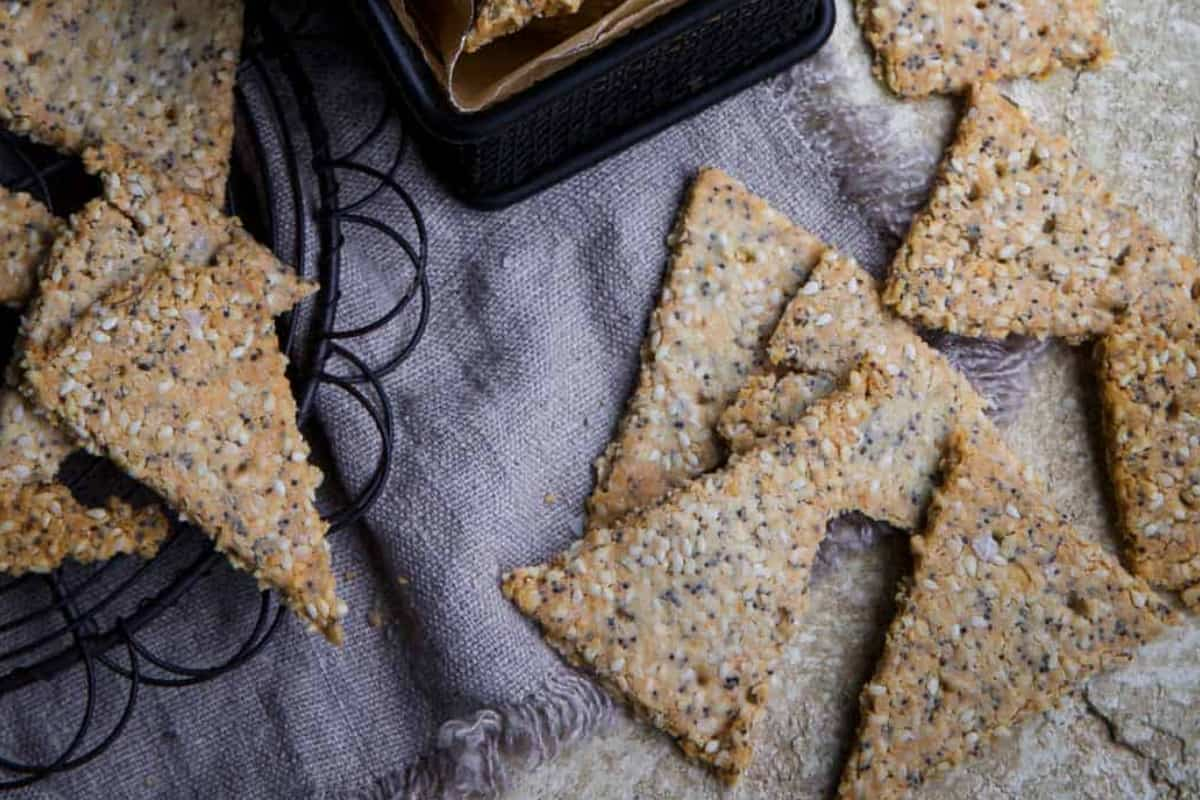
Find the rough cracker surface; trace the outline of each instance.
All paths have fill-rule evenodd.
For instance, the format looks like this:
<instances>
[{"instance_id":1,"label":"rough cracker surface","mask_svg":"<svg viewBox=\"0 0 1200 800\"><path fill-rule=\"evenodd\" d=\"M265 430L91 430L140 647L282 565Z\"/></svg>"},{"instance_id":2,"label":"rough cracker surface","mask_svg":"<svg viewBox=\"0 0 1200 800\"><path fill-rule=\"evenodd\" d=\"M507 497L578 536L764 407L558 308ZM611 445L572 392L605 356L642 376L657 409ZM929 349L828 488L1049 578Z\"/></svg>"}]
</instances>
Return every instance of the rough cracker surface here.
<instances>
[{"instance_id":1,"label":"rough cracker surface","mask_svg":"<svg viewBox=\"0 0 1200 800\"><path fill-rule=\"evenodd\" d=\"M961 431L956 432L946 466L947 477L932 501L926 531L911 540L916 563L912 580L903 593L873 680L862 691L859 740L844 773L838 797L872 800L916 797L928 780L977 754L1031 716L1050 707L1095 673L1129 661L1135 648L1158 635L1174 616L1143 581L1128 574L1100 545L1080 535L1049 502L1040 483L992 434Z\"/></svg>"},{"instance_id":2,"label":"rough cracker surface","mask_svg":"<svg viewBox=\"0 0 1200 800\"><path fill-rule=\"evenodd\" d=\"M309 449L297 427L295 403L285 376L286 357L278 350L270 294L297 300L309 290L301 281L247 268L232 246L209 267L172 264L116 287L85 312L47 355L45 368L26 377L39 403L47 408L91 450L107 456L203 528L235 565L252 573L263 586L278 589L289 606L334 641L340 641L345 606L336 596L323 523L312 502L322 474L308 462Z\"/></svg>"},{"instance_id":3,"label":"rough cracker surface","mask_svg":"<svg viewBox=\"0 0 1200 800\"><path fill-rule=\"evenodd\" d=\"M580 9L583 0L477 0L475 18L466 38L466 52L474 52L500 38L521 30L536 19L574 13Z\"/></svg>"},{"instance_id":4,"label":"rough cracker surface","mask_svg":"<svg viewBox=\"0 0 1200 800\"><path fill-rule=\"evenodd\" d=\"M1195 281L1196 264L1127 207L1122 205L1078 159L1065 138L1044 132L991 85L973 88L969 106L946 158L928 206L916 219L894 263L884 300L902 315L929 327L972 336L1003 338L1011 333L1077 341L1104 334L1124 310L1153 292L1172 291Z\"/></svg>"},{"instance_id":5,"label":"rough cracker surface","mask_svg":"<svg viewBox=\"0 0 1200 800\"><path fill-rule=\"evenodd\" d=\"M1189 295L1166 308L1156 308L1154 315L1132 314L1097 343L1096 356L1103 407L1109 471L1129 560L1135 572L1159 587L1181 591L1200 584L1200 372L1200 310Z\"/></svg>"},{"instance_id":6,"label":"rough cracker surface","mask_svg":"<svg viewBox=\"0 0 1200 800\"><path fill-rule=\"evenodd\" d=\"M42 204L24 192L12 192L0 186L0 289L0 302L18 308L24 306L37 282L37 269L46 256L52 242L61 229L61 221Z\"/></svg>"},{"instance_id":7,"label":"rough cracker surface","mask_svg":"<svg viewBox=\"0 0 1200 800\"><path fill-rule=\"evenodd\" d=\"M616 436L596 465L597 487L589 501L589 526L608 526L624 514L647 505L721 463L726 453L713 433L719 416L744 382L764 366L766 339L775 327L786 301L810 272L824 245L720 170L706 169L694 181L671 239L673 254L658 307L654 311L643 348L640 377Z\"/></svg>"},{"instance_id":8,"label":"rough cracker surface","mask_svg":"<svg viewBox=\"0 0 1200 800\"><path fill-rule=\"evenodd\" d=\"M8 128L74 155L88 146L110 142L125 146L184 187L220 203L224 198L233 133L233 89L242 36L243 8L240 0L38 0L6 3L0 10L0 117Z\"/></svg>"},{"instance_id":9,"label":"rough cracker surface","mask_svg":"<svg viewBox=\"0 0 1200 800\"><path fill-rule=\"evenodd\" d=\"M180 187L153 167L134 158L122 147L111 144L86 150L83 155L84 166L91 172L100 176L105 199L128 217L137 229L145 251L161 259L199 265L210 264L217 252L232 244L240 248L240 257L247 261L249 269L278 274L281 280L292 280L295 270L277 259L269 249L256 241L243 227L239 219L227 215L214 203ZM284 313L290 306L274 306L275 313Z\"/></svg>"},{"instance_id":10,"label":"rough cracker surface","mask_svg":"<svg viewBox=\"0 0 1200 800\"><path fill-rule=\"evenodd\" d=\"M110 500L106 508L86 508L77 501L66 486L58 483L29 483L18 485L0 481L0 572L16 576L30 572L46 573L60 566L68 559L83 563L108 560L119 554L132 554L144 558L152 557L168 534L169 526L161 511L151 506L137 511L115 498Z\"/></svg>"},{"instance_id":11,"label":"rough cracker surface","mask_svg":"<svg viewBox=\"0 0 1200 800\"><path fill-rule=\"evenodd\" d=\"M44 365L46 348L57 345L67 333L72 322L110 289L157 267L159 262L147 253L133 224L117 210L101 199L91 201L71 218L68 227L55 241L43 267L38 289L22 320L22 338L18 348L21 365L29 373L34 373Z\"/></svg>"},{"instance_id":12,"label":"rough cracker surface","mask_svg":"<svg viewBox=\"0 0 1200 800\"><path fill-rule=\"evenodd\" d=\"M881 301L879 282L854 261L832 249L825 252L809 279L790 302L769 342L768 351L772 364L796 370L840 376L871 348L880 344L915 345L916 335L912 328L885 309Z\"/></svg>"},{"instance_id":13,"label":"rough cracker surface","mask_svg":"<svg viewBox=\"0 0 1200 800\"><path fill-rule=\"evenodd\" d=\"M20 484L48 482L54 479L63 461L74 449L66 437L43 416L35 413L18 391L8 387L0 388L0 484L16 485Z\"/></svg>"},{"instance_id":14,"label":"rough cracker surface","mask_svg":"<svg viewBox=\"0 0 1200 800\"><path fill-rule=\"evenodd\" d=\"M847 376L844 388L815 403L797 423L674 493L661 504L623 518L613 527L596 529L547 565L515 570L504 578L504 593L540 624L549 642L573 664L587 668L654 725L674 736L687 754L708 763L726 780L735 780L752 758L751 730L763 713L769 680L795 618L803 611L810 565L830 519L851 508L902 527L914 527L927 501L942 444L959 415L966 413L953 393L923 358L897 363L875 354ZM943 413L926 413L927 402Z\"/></svg>"},{"instance_id":15,"label":"rough cracker surface","mask_svg":"<svg viewBox=\"0 0 1200 800\"><path fill-rule=\"evenodd\" d=\"M916 363L934 390L910 411L919 418L937 417L943 427L916 458L928 492L939 454L933 443L941 440L956 414L969 421L983 414L987 407L962 374L921 339L913 329L882 306L878 282L850 258L829 249L788 306L767 348L775 370L795 369L799 371L767 376L748 382L723 415L719 426L736 452L774 434L778 426L796 424L823 386L837 383L867 353L881 359L887 368L895 371ZM895 454L882 457L901 463L902 458Z\"/></svg>"},{"instance_id":16,"label":"rough cracker surface","mask_svg":"<svg viewBox=\"0 0 1200 800\"><path fill-rule=\"evenodd\" d=\"M836 382L828 375L804 373L765 373L751 377L739 391L735 399L723 413L718 425L718 432L733 452L740 453L752 449L762 438L768 438L781 428L793 425L803 416L803 412L816 401L830 394L836 387Z\"/></svg>"},{"instance_id":17,"label":"rough cracker surface","mask_svg":"<svg viewBox=\"0 0 1200 800\"><path fill-rule=\"evenodd\" d=\"M973 83L1023 77L1042 77L1061 67L1096 68L1112 55L1099 0L983 0L859 0L856 8L860 24L875 55L875 72L897 94L908 98L961 91Z\"/></svg>"}]
</instances>

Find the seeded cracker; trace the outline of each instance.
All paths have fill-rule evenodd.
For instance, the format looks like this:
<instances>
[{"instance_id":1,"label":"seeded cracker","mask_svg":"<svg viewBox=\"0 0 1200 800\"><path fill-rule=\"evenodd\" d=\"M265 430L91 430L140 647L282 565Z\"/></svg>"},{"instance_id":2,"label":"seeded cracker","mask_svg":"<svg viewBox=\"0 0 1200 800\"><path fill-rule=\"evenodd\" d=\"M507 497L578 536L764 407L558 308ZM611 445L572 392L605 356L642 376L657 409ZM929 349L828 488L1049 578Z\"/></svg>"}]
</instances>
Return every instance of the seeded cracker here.
<instances>
[{"instance_id":1,"label":"seeded cracker","mask_svg":"<svg viewBox=\"0 0 1200 800\"><path fill-rule=\"evenodd\" d=\"M675 737L687 754L711 765L725 780L734 781L751 761L750 730L763 713L771 674L797 615L804 609L810 566L829 519L853 508L901 527L914 527L927 501L931 474L957 409L925 359L896 363L873 355L848 374L843 388L811 406L798 424L670 495L666 501L621 519L613 527L595 529L548 565L516 570L504 578L503 592L540 624L548 640L571 663L586 668L655 725ZM927 403L948 409L945 415L922 413Z\"/></svg>"},{"instance_id":2,"label":"seeded cracker","mask_svg":"<svg viewBox=\"0 0 1200 800\"><path fill-rule=\"evenodd\" d=\"M0 187L0 258L4 259L0 267L0 302L18 308L24 305L36 284L36 270L44 259L52 241L61 229L61 221L39 202L26 193L10 191Z\"/></svg>"},{"instance_id":3,"label":"seeded cracker","mask_svg":"<svg viewBox=\"0 0 1200 800\"><path fill-rule=\"evenodd\" d=\"M989 85L972 89L969 107L944 163L930 203L914 223L894 263L884 299L902 315L930 327L971 336L1002 338L1011 333L1078 341L1105 333L1123 310L1148 293L1176 291L1195 280L1196 264L1138 217L1134 210L1121 205L1081 163L1065 139L1039 130L1026 115Z\"/></svg>"},{"instance_id":4,"label":"seeded cracker","mask_svg":"<svg viewBox=\"0 0 1200 800\"><path fill-rule=\"evenodd\" d=\"M223 200L233 133L233 86L242 37L243 9L240 0L41 0L5 3L0 13L0 88L4 89L0 115L7 127L74 155L89 146L109 142L124 146L180 184L219 203Z\"/></svg>"},{"instance_id":5,"label":"seeded cracker","mask_svg":"<svg viewBox=\"0 0 1200 800\"><path fill-rule=\"evenodd\" d=\"M836 384L866 353L881 359L888 370L901 370L915 364L928 379L931 390L925 398L893 412L892 423L902 430L907 424L906 413L936 425L924 438L910 439L911 453L880 453L884 463L907 463L927 498L940 453L941 441L957 420L979 425L986 406L963 375L882 305L877 281L853 260L830 249L792 300L771 339L767 350L776 370L796 369L801 371L757 378L748 383L723 415L719 428L736 453L774 435L779 426L795 425L824 387ZM890 519L888 510L877 519Z\"/></svg>"},{"instance_id":6,"label":"seeded cracker","mask_svg":"<svg viewBox=\"0 0 1200 800\"><path fill-rule=\"evenodd\" d=\"M466 51L470 53L476 51L498 39L521 30L536 19L578 12L583 0L476 0L475 20L467 35Z\"/></svg>"},{"instance_id":7,"label":"seeded cracker","mask_svg":"<svg viewBox=\"0 0 1200 800\"><path fill-rule=\"evenodd\" d=\"M216 253L231 243L239 248L239 255L249 263L248 271L272 275L272 283L294 278L294 269L278 260L269 249L259 243L245 231L238 218L227 216L213 203L180 188L158 172L133 158L121 147L113 145L87 149L82 158L88 171L100 176L105 198L134 222L145 251L161 259L200 265L210 264ZM273 313L283 313L291 308L290 304L272 305ZM286 301L284 296L275 299Z\"/></svg>"},{"instance_id":8,"label":"seeded cracker","mask_svg":"<svg viewBox=\"0 0 1200 800\"><path fill-rule=\"evenodd\" d=\"M981 753L993 739L1053 705L1098 671L1128 662L1135 648L1159 634L1174 616L1144 582L1128 574L1101 546L1080 536L1046 498L1038 480L994 436L960 431L955 435L943 484L934 497L925 534L912 537L915 566L912 582L902 594L875 676L862 691L859 740L843 776L838 797L877 800L913 797L932 778Z\"/></svg>"},{"instance_id":9,"label":"seeded cracker","mask_svg":"<svg viewBox=\"0 0 1200 800\"><path fill-rule=\"evenodd\" d=\"M955 93L974 83L1022 77L1043 77L1060 67L1097 68L1111 56L1100 0L1024 0L1020 3L990 0L858 0L857 15L875 55L875 72L898 96L921 97L936 93Z\"/></svg>"},{"instance_id":10,"label":"seeded cracker","mask_svg":"<svg viewBox=\"0 0 1200 800\"><path fill-rule=\"evenodd\" d=\"M740 453L751 449L763 438L769 438L777 430L794 424L803 416L803 412L816 401L832 393L838 386L829 375L804 373L786 373L780 376L773 373L752 376L738 393L732 404L723 412L717 430L733 452Z\"/></svg>"},{"instance_id":11,"label":"seeded cracker","mask_svg":"<svg viewBox=\"0 0 1200 800\"><path fill-rule=\"evenodd\" d=\"M116 499L110 500L107 508L86 509L75 500L66 486L56 483L34 483L15 485L0 482L0 572L15 576L30 572L45 573L57 568L68 559L86 563L108 560L119 554L132 554L148 559L155 554L169 531L166 520L156 508L150 507L136 511Z\"/></svg>"},{"instance_id":12,"label":"seeded cracker","mask_svg":"<svg viewBox=\"0 0 1200 800\"><path fill-rule=\"evenodd\" d=\"M1131 314L1098 343L1097 358L1104 413L1109 467L1130 562L1135 572L1157 586L1179 591L1200 585L1200 313L1192 297L1186 296L1168 310L1156 309L1154 316Z\"/></svg>"},{"instance_id":13,"label":"seeded cracker","mask_svg":"<svg viewBox=\"0 0 1200 800\"><path fill-rule=\"evenodd\" d=\"M63 434L46 420L35 413L16 390L0 387L0 486L53 481L62 462L74 449Z\"/></svg>"},{"instance_id":14,"label":"seeded cracker","mask_svg":"<svg viewBox=\"0 0 1200 800\"><path fill-rule=\"evenodd\" d=\"M816 262L823 245L721 171L707 168L699 174L681 211L672 241L673 255L658 308L654 312L643 348L639 381L617 435L597 464L597 487L589 502L591 526L609 525L624 514L647 505L719 464L725 455L712 433L720 414L749 376L762 369L766 342L786 302Z\"/></svg>"},{"instance_id":15,"label":"seeded cracker","mask_svg":"<svg viewBox=\"0 0 1200 800\"><path fill-rule=\"evenodd\" d=\"M321 472L308 463L308 447L297 428L295 404L284 374L287 359L279 352L271 309L264 298L273 277L237 259L236 245L219 253L213 267L172 264L134 279L110 291L78 319L57 346L48 349L45 369L28 377L38 401L57 415L91 450L105 454L208 532L236 566L253 573L261 585L278 589L289 606L337 643L346 606L335 596L324 525L312 503ZM295 277L269 290L295 301L309 290Z\"/></svg>"}]
</instances>

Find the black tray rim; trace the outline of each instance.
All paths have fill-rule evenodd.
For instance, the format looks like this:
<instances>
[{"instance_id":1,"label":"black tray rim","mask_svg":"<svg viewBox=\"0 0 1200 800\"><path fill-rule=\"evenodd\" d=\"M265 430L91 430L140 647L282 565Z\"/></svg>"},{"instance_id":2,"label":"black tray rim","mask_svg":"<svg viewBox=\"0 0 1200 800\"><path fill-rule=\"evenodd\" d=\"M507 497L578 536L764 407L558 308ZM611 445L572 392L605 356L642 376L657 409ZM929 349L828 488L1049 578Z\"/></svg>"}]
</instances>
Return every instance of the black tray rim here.
<instances>
[{"instance_id":1,"label":"black tray rim","mask_svg":"<svg viewBox=\"0 0 1200 800\"><path fill-rule=\"evenodd\" d=\"M571 93L580 84L600 76L614 66L692 28L708 16L727 9L731 0L693 0L650 24L492 108L477 112L461 112L449 104L420 52L401 27L388 0L357 0L355 6L413 119L425 133L448 145L474 144L495 135L558 96ZM837 22L836 0L816 0L815 22L791 44L768 54L753 67L691 95L680 102L592 147L585 147L577 153L509 190L488 194L468 194L442 176L438 176L456 197L473 208L496 211L525 199L781 71L820 50L831 36Z\"/></svg>"}]
</instances>

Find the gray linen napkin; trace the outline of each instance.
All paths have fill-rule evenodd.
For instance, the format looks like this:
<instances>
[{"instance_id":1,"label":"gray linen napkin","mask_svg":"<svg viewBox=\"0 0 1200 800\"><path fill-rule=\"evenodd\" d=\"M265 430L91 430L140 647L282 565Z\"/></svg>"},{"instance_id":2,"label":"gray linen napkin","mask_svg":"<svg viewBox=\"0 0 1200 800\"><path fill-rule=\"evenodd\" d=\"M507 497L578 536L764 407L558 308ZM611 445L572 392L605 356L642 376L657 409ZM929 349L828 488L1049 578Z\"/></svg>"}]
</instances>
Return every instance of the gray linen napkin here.
<instances>
[{"instance_id":1,"label":"gray linen napkin","mask_svg":"<svg viewBox=\"0 0 1200 800\"><path fill-rule=\"evenodd\" d=\"M908 150L884 108L865 108L837 90L848 67L843 53L828 51L772 83L752 89L516 207L497 213L474 212L454 201L411 153L396 176L415 199L431 234L432 317L422 345L385 384L395 413L396 458L385 492L360 529L343 533L332 544L341 590L351 609L345 647L336 651L291 620L259 658L233 674L193 689L145 691L128 732L102 760L29 789L29 797L448 797L495 794L515 769L530 768L605 724L612 704L593 684L565 668L498 591L504 570L542 560L568 545L581 532L583 502L592 487L591 462L609 440L637 371L639 343L666 264L665 238L688 180L702 165L721 166L803 225L879 273L931 174L931 158ZM353 51L315 36L305 50L338 154L360 139L376 119L386 92L373 71ZM364 230L347 230L341 327L368 323L392 305L408 284L407 268L390 244ZM351 492L361 486L375 462L377 436L345 395L329 389L317 401L338 477ZM941 344L1010 409L1019 398L1027 350L942 340ZM38 751L64 739L70 703L46 715L33 695L4 711L0 740ZM238 603L254 601L245 577L224 569L197 589L206 625L236 624ZM835 568L839 546L859 546L881 531L867 521L850 519L837 525L823 551L823 569ZM403 320L353 347L360 356L378 364L407 336ZM362 210L413 234L412 221L396 199L382 195ZM386 170L401 131L398 124L360 159ZM277 215L276 247L292 258L297 234L287 213ZM251 109L262 114L265 96L253 72L241 78ZM280 210L290 202L281 160L269 164ZM370 184L345 175L344 201ZM71 688L38 689L44 703ZM184 646L204 647L206 634L196 634Z\"/></svg>"}]
</instances>

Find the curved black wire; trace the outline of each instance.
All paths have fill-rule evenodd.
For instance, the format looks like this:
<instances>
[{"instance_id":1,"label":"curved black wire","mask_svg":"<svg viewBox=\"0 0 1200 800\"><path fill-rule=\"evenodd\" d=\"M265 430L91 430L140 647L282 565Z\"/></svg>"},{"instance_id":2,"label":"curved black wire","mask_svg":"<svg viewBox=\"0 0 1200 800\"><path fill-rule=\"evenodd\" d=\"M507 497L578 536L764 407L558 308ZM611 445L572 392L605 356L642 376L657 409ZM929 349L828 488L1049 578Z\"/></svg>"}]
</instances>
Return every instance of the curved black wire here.
<instances>
[{"instance_id":1,"label":"curved black wire","mask_svg":"<svg viewBox=\"0 0 1200 800\"><path fill-rule=\"evenodd\" d=\"M370 419L381 444L374 470L357 494L325 517L332 533L358 522L383 492L393 460L394 419L382 380L406 359L424 333L429 316L428 239L422 214L395 176L409 148L406 127L394 125L397 110L389 103L364 136L335 157L311 82L294 47L297 42L322 38L306 30L312 13L302 10L295 27L286 30L259 1L249 6L248 22L256 45L248 50L238 73L253 72L265 92L267 123L284 151L282 161L291 204L296 266L307 273L312 266L321 285L307 330L287 316L281 322L281 347L290 354L300 352L302 334L310 354L293 376L301 423L310 418L322 386L344 394ZM77 671L84 677L83 713L69 743L53 760L36 764L0 755L0 769L17 776L0 782L0 790L26 786L52 774L76 768L98 757L119 739L133 715L140 686L186 687L219 677L255 658L272 639L287 611L264 592L247 633L238 636L233 649L203 665L184 663L171 653L170 641L150 646L141 637L224 560L209 543L170 572L163 572L164 552L178 549L185 538L176 528L155 559L132 566L127 557L96 566L69 582L62 570L43 576L24 576L0 584L0 597L23 597L22 589L48 588L49 599L0 623L0 662L13 664L0 678L0 697L14 695L21 689ZM343 331L337 328L343 246L349 233L357 229L383 234L412 266L413 280L395 306L374 322ZM0 131L0 145L12 150L26 174L10 183L8 188L32 191L53 208L51 180L74 163L65 157L43 165L23 151L23 140ZM413 312L412 332L402 349L376 368L348 348L354 339L374 333L408 312ZM129 685L120 714L97 742L91 735L102 724L99 699L101 673ZM399 199L416 242L368 212L369 204L386 193ZM271 176L264 174L258 188L264 195L269 242L284 228L275 216L285 207L273 194ZM304 177L291 109L296 110L311 148L311 168L316 173L315 195ZM384 141L396 150L385 170L378 170L354 160ZM253 129L249 138L260 171L271 165L262 129ZM339 173L371 179L364 189L357 185L354 198L344 199ZM248 99L239 88L235 101L244 118L254 120ZM333 359L341 362L345 376L329 368ZM74 477L83 481L95 468L95 463ZM316 252L309 247L315 222ZM113 656L123 648L127 657Z\"/></svg>"}]
</instances>

